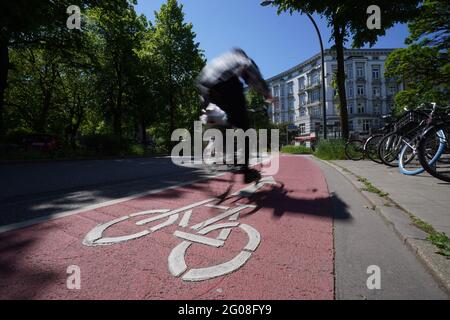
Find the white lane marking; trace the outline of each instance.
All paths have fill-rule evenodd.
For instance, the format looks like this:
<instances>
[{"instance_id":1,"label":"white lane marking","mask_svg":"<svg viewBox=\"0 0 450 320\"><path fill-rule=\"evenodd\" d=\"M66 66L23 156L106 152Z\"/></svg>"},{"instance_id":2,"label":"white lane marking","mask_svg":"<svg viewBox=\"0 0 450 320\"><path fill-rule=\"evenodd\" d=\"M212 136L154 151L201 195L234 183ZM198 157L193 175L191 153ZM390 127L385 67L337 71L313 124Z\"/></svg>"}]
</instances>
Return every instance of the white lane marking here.
<instances>
[{"instance_id":1,"label":"white lane marking","mask_svg":"<svg viewBox=\"0 0 450 320\"><path fill-rule=\"evenodd\" d=\"M102 224L100 224L95 227L90 231L87 234L84 239L83 243L85 243L88 245L93 243L97 240L101 238L102 236L103 231L114 224L121 222L125 220L129 219L129 216L124 216Z\"/></svg>"},{"instance_id":2,"label":"white lane marking","mask_svg":"<svg viewBox=\"0 0 450 320\"><path fill-rule=\"evenodd\" d=\"M169 270L172 275L176 277L177 277L187 270L187 268L184 257L186 253L186 251L192 243L192 242L187 241L183 241L173 249L169 255L168 260Z\"/></svg>"},{"instance_id":3,"label":"white lane marking","mask_svg":"<svg viewBox=\"0 0 450 320\"><path fill-rule=\"evenodd\" d=\"M227 174L229 172L225 172L217 174L209 175L205 174L205 176L201 178L178 183L168 187L155 189L150 191L146 192L139 193L132 196L124 197L91 205L78 209L73 210L65 211L58 213L48 215L37 218L31 219L24 221L2 226L0 228L0 234L11 231L24 228L49 221L74 215L97 209L113 205L143 197L169 190L174 189L201 181L211 179Z\"/></svg>"},{"instance_id":4,"label":"white lane marking","mask_svg":"<svg viewBox=\"0 0 450 320\"><path fill-rule=\"evenodd\" d=\"M209 199L203 200L186 206L178 209L173 210L163 214L157 216L142 220L136 223L138 225L143 225L147 223L155 221L178 213L184 211L200 206L212 201L216 200L215 198L211 198Z\"/></svg>"},{"instance_id":5,"label":"white lane marking","mask_svg":"<svg viewBox=\"0 0 450 320\"><path fill-rule=\"evenodd\" d=\"M231 228L227 228L222 230L221 231L218 237L216 238L219 240L223 240L223 241L227 240L230 234L232 229Z\"/></svg>"},{"instance_id":6,"label":"white lane marking","mask_svg":"<svg viewBox=\"0 0 450 320\"><path fill-rule=\"evenodd\" d=\"M240 213L241 212L237 212L237 213L233 215L228 219L231 221L237 221L239 219Z\"/></svg>"},{"instance_id":7,"label":"white lane marking","mask_svg":"<svg viewBox=\"0 0 450 320\"><path fill-rule=\"evenodd\" d=\"M160 229L170 225L174 223L175 223L179 216L178 214L173 214L175 215L170 216L168 220L167 221L157 225L151 228L150 229L151 232L154 232Z\"/></svg>"},{"instance_id":8,"label":"white lane marking","mask_svg":"<svg viewBox=\"0 0 450 320\"><path fill-rule=\"evenodd\" d=\"M184 240L203 244L215 247L220 247L224 245L224 241L219 240L193 234L179 231L175 231L173 235Z\"/></svg>"},{"instance_id":9,"label":"white lane marking","mask_svg":"<svg viewBox=\"0 0 450 320\"><path fill-rule=\"evenodd\" d=\"M171 210L169 209L157 209L155 210L149 210L141 212L135 213L128 216L133 217L144 215L156 213L163 213L168 212Z\"/></svg>"},{"instance_id":10,"label":"white lane marking","mask_svg":"<svg viewBox=\"0 0 450 320\"><path fill-rule=\"evenodd\" d=\"M185 281L201 281L206 280L224 275L232 272L238 269L244 265L248 260L251 256L251 253L246 251L241 251L236 257L229 261L216 266L197 269L191 269L181 278Z\"/></svg>"},{"instance_id":11,"label":"white lane marking","mask_svg":"<svg viewBox=\"0 0 450 320\"><path fill-rule=\"evenodd\" d=\"M261 237L259 232L254 228L246 224L241 224L239 227L247 233L249 237L249 241L247 245L244 249L245 250L252 251L252 252L256 250L260 243Z\"/></svg>"},{"instance_id":12,"label":"white lane marking","mask_svg":"<svg viewBox=\"0 0 450 320\"><path fill-rule=\"evenodd\" d=\"M216 222L240 212L241 211L247 208L253 208L256 206L252 205L241 205L237 207L227 211L214 217L200 223L193 226L192 229L197 230L198 230Z\"/></svg>"},{"instance_id":13,"label":"white lane marking","mask_svg":"<svg viewBox=\"0 0 450 320\"><path fill-rule=\"evenodd\" d=\"M211 204L207 204L204 206L223 210L227 210L230 208L226 206L215 205Z\"/></svg>"},{"instance_id":14,"label":"white lane marking","mask_svg":"<svg viewBox=\"0 0 450 320\"><path fill-rule=\"evenodd\" d=\"M204 228L199 231L198 230L198 234L204 235L214 230L225 228L235 227L239 225L239 222L232 222L228 223L225 223L217 224L210 226Z\"/></svg>"},{"instance_id":15,"label":"white lane marking","mask_svg":"<svg viewBox=\"0 0 450 320\"><path fill-rule=\"evenodd\" d=\"M144 231L136 233L131 235L115 237L107 237L99 239L95 241L94 245L109 245L117 243L136 239L147 235L150 234L150 230L144 230Z\"/></svg>"},{"instance_id":16,"label":"white lane marking","mask_svg":"<svg viewBox=\"0 0 450 320\"><path fill-rule=\"evenodd\" d=\"M179 224L180 227L187 227L192 213L192 210L189 210L185 212L182 219L181 220Z\"/></svg>"}]
</instances>

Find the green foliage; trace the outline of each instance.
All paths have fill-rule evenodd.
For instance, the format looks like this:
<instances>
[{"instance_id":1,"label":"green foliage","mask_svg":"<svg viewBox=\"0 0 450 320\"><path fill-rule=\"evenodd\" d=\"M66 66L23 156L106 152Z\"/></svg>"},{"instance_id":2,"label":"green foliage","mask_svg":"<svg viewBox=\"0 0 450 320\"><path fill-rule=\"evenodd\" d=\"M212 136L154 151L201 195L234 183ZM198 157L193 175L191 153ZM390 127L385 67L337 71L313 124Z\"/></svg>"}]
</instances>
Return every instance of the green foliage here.
<instances>
[{"instance_id":1,"label":"green foliage","mask_svg":"<svg viewBox=\"0 0 450 320\"><path fill-rule=\"evenodd\" d=\"M265 98L254 89L250 89L246 94L246 103L249 110L249 114L250 126L255 129L270 129L272 126L267 112L264 108L266 104L265 102Z\"/></svg>"},{"instance_id":2,"label":"green foliage","mask_svg":"<svg viewBox=\"0 0 450 320\"><path fill-rule=\"evenodd\" d=\"M448 54L450 27L450 5L448 1L428 0L424 2L419 15L409 24L410 35L405 42L411 46L396 50L389 55L386 64L386 76L394 78L398 81L404 81L406 87L404 91L398 93L395 98L395 112L398 114L402 112L404 105L413 108L425 102L436 102L443 105L449 104L450 98L450 62L448 58Z\"/></svg>"},{"instance_id":3,"label":"green foliage","mask_svg":"<svg viewBox=\"0 0 450 320\"><path fill-rule=\"evenodd\" d=\"M70 3L82 7L82 32L65 28L67 1L57 0L50 3L32 0L28 1L6 1L0 5L0 16L6 24L0 31L0 51L6 47L9 53L6 63L1 58L0 87L0 128L12 134L20 127L29 132L56 134L66 149L78 152L117 154L142 154L143 150L135 143L146 144L150 139L167 145L156 145L157 152L167 152L171 130L174 126L190 128L201 112L194 80L205 63L202 52L196 42L192 24L184 21L183 7L175 0L168 0L156 14L155 24L147 21L146 17L137 15L134 8L136 1L118 0L107 1L85 0L76 0ZM62 146L60 154L69 154ZM6 74L7 84L1 81ZM149 134L149 128L158 128ZM80 147L85 143L89 144L88 148ZM10 68L2 68L5 63Z\"/></svg>"},{"instance_id":4,"label":"green foliage","mask_svg":"<svg viewBox=\"0 0 450 320\"><path fill-rule=\"evenodd\" d=\"M312 149L305 146L295 146L289 145L281 148L281 152L285 153L294 154L311 154L314 152L311 150Z\"/></svg>"},{"instance_id":5,"label":"green foliage","mask_svg":"<svg viewBox=\"0 0 450 320\"><path fill-rule=\"evenodd\" d=\"M314 155L321 159L326 160L346 160L345 149L345 140L337 139L329 139L327 140L320 140L316 146L315 149Z\"/></svg>"},{"instance_id":6,"label":"green foliage","mask_svg":"<svg viewBox=\"0 0 450 320\"><path fill-rule=\"evenodd\" d=\"M450 259L450 238L444 233L439 233L435 232L428 236L427 239L428 240L434 244L438 249L437 253L442 255L446 257L448 259Z\"/></svg>"}]
</instances>

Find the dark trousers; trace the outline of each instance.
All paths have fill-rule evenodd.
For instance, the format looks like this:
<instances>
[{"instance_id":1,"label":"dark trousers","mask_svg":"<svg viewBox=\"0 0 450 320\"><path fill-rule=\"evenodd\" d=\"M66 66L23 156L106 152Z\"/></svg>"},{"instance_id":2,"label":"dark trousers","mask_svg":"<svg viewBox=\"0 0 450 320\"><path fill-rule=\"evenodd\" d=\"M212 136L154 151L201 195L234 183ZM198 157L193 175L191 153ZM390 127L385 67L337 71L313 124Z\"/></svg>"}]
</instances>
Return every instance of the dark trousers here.
<instances>
[{"instance_id":1,"label":"dark trousers","mask_svg":"<svg viewBox=\"0 0 450 320\"><path fill-rule=\"evenodd\" d=\"M218 84L211 88L208 97L209 101L215 104L227 113L229 123L236 128L242 129L245 131L249 129L249 121L245 98L243 89L243 85L238 77L234 77L229 80ZM245 140L245 166L248 166L249 162L249 142L247 137Z\"/></svg>"}]
</instances>

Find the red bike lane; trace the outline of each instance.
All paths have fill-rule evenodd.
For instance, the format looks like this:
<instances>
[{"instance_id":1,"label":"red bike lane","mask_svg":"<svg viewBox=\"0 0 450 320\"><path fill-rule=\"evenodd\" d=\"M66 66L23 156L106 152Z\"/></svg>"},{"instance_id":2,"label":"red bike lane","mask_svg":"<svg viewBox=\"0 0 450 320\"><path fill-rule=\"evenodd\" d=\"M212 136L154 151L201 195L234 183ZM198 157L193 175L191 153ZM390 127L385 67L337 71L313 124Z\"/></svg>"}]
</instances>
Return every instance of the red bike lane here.
<instances>
[{"instance_id":1,"label":"red bike lane","mask_svg":"<svg viewBox=\"0 0 450 320\"><path fill-rule=\"evenodd\" d=\"M230 185L231 174L167 190L154 194L41 223L37 225L0 234L0 299L238 299L333 299L334 292L333 257L333 226L330 195L324 178L318 166L306 157L280 156L280 170L272 177L276 184L263 184L248 198L230 197L216 208L213 197ZM80 289L68 288L69 266L79 268ZM233 192L245 188L241 181L241 176L236 176ZM135 234L137 239L125 241L121 237ZM152 219L157 216L161 218L144 224L144 219ZM108 226L103 224L113 221L117 222ZM100 224L103 228L95 229Z\"/></svg>"}]
</instances>

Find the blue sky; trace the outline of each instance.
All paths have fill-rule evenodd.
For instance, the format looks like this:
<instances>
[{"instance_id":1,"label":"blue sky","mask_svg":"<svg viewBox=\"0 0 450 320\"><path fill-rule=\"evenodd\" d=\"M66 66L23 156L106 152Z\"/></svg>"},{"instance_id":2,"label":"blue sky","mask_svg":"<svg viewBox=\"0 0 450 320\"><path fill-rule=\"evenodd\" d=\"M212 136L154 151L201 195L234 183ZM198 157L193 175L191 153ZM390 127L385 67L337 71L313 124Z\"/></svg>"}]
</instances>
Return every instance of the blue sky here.
<instances>
[{"instance_id":1,"label":"blue sky","mask_svg":"<svg viewBox=\"0 0 450 320\"><path fill-rule=\"evenodd\" d=\"M182 4L185 15L185 21L193 23L196 39L208 60L209 60L235 46L243 48L255 61L259 66L264 76L268 78L288 69L319 52L320 48L314 28L306 16L295 13L292 16L286 13L277 16L275 7L261 7L258 0L177 0ZM409 33L406 25L398 25L393 28L389 29L385 37L380 38L374 48L387 48L404 47L404 40ZM138 0L136 12L145 14L149 20L154 21L154 11L158 11L165 0ZM325 48L332 46L329 42L330 32L325 20L315 16L324 41Z\"/></svg>"}]
</instances>

